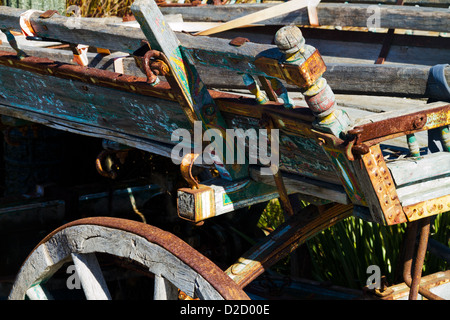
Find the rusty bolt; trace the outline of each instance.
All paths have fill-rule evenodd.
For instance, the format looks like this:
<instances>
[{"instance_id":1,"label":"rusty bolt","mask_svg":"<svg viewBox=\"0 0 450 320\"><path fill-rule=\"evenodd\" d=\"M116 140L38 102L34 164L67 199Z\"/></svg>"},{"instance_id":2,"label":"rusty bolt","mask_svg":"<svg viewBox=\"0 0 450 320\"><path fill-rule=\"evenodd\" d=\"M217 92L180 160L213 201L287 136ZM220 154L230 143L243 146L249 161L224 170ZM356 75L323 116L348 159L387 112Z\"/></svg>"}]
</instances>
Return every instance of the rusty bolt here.
<instances>
[{"instance_id":1,"label":"rusty bolt","mask_svg":"<svg viewBox=\"0 0 450 320\"><path fill-rule=\"evenodd\" d=\"M426 115L420 115L420 116L416 118L413 122L413 128L415 129L419 129L423 127L426 123L427 119Z\"/></svg>"}]
</instances>

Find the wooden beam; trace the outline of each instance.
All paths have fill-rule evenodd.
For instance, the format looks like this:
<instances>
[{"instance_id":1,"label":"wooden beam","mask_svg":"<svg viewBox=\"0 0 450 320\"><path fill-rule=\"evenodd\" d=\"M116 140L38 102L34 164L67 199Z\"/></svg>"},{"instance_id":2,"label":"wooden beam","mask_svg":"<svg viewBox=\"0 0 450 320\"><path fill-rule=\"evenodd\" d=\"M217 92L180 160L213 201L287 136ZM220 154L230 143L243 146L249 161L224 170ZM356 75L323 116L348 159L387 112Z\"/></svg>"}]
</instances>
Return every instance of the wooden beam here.
<instances>
[{"instance_id":1,"label":"wooden beam","mask_svg":"<svg viewBox=\"0 0 450 320\"><path fill-rule=\"evenodd\" d=\"M406 6L400 7L393 5L381 5L376 7L380 9L380 27L443 32L450 30L450 11L446 8L439 8ZM275 6L276 4L271 3L269 4L247 4L215 6L185 7L164 7L160 8L163 14L183 14L183 21L229 21L236 18ZM319 20L321 25L358 27L367 27L368 19L373 13L369 8L370 4L330 3L320 3L317 8ZM309 20L306 8L297 11L264 21L262 22L267 25L287 25L291 24L304 25L309 25Z\"/></svg>"},{"instance_id":2,"label":"wooden beam","mask_svg":"<svg viewBox=\"0 0 450 320\"><path fill-rule=\"evenodd\" d=\"M235 182L232 182L221 179L215 179L203 182L198 189L182 188L178 190L178 214L183 218L196 222L237 210L238 209L280 197L279 196L273 175L262 175L259 167L255 166L250 168L250 175L251 179L246 179ZM319 180L304 177L299 175L283 172L282 175L288 193L293 195L297 193L310 198L314 201L320 199L342 204L349 204L350 202L343 187L339 185Z\"/></svg>"},{"instance_id":3,"label":"wooden beam","mask_svg":"<svg viewBox=\"0 0 450 320\"><path fill-rule=\"evenodd\" d=\"M394 96L407 97L424 97L426 90L429 70L429 66L413 65L389 65L377 66L369 64L328 62L334 60L332 57L324 56L324 60L327 65L326 78L335 93ZM179 35L179 38L187 49L197 53L193 59L197 58L197 68L205 84L210 88L237 89L246 89L241 76L234 70L218 67L213 60L200 59L197 54L201 51L204 55L212 53L213 48L208 45L215 40L207 37L197 37L197 43L192 42L192 36ZM70 51L28 46L20 46L29 56L46 57L53 60L70 63L73 56ZM242 58L242 64L251 62L251 54L257 54L259 49L268 50L274 47L269 45L260 45L247 42L244 47L237 49L227 44L224 48L226 53L230 46L229 56ZM101 56L88 52L89 66L113 71L112 57L108 56ZM146 76L137 68L133 58L123 58L124 73L142 77ZM448 83L450 83L450 68L445 68L445 75ZM287 91L299 91L294 85L286 85ZM14 51L7 44L3 44L0 48L1 50Z\"/></svg>"},{"instance_id":4,"label":"wooden beam","mask_svg":"<svg viewBox=\"0 0 450 320\"><path fill-rule=\"evenodd\" d=\"M416 5L430 7L441 7L448 8L448 1L446 0L405 0L404 3L406 5ZM397 0L376 0L378 1L370 0L354 0L356 1L352 1L352 3L356 3L371 4L375 3L386 4L395 4ZM342 3L342 0L327 0L327 2L332 3Z\"/></svg>"},{"instance_id":5,"label":"wooden beam","mask_svg":"<svg viewBox=\"0 0 450 320\"><path fill-rule=\"evenodd\" d=\"M350 202L344 189L341 185L321 181L283 172L282 174L285 185L288 192L290 194L298 193L304 195L328 200L334 202L344 204L349 204ZM275 186L273 176L261 175L258 169L254 168L250 168L250 174L251 178L258 182L264 183L270 185Z\"/></svg>"},{"instance_id":6,"label":"wooden beam","mask_svg":"<svg viewBox=\"0 0 450 320\"><path fill-rule=\"evenodd\" d=\"M349 63L327 63L327 57L324 57L327 67L327 71L323 74L328 83L335 93L346 94L373 95L399 97L407 97L411 98L418 97L425 97L430 67L426 66L400 65L380 65ZM199 65L198 69L206 84L212 88L235 89L245 89L242 78L233 71L204 64L205 65ZM445 76L448 84L450 82L450 67L445 69ZM288 91L300 91L297 87L287 84L286 87Z\"/></svg>"}]
</instances>

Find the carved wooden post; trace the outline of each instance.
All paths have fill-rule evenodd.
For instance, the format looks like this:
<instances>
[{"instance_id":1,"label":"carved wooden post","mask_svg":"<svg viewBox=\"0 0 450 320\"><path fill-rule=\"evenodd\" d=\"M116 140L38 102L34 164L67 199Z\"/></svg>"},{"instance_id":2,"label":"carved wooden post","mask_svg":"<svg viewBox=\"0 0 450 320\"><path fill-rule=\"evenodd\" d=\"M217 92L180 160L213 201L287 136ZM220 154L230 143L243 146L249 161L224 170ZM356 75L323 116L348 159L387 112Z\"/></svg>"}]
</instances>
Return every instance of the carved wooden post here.
<instances>
[{"instance_id":1,"label":"carved wooden post","mask_svg":"<svg viewBox=\"0 0 450 320\"><path fill-rule=\"evenodd\" d=\"M322 76L327 69L317 49L311 46L305 44L305 40L299 28L294 26L286 26L277 31L274 41L284 56L283 63L285 70L293 70L285 74L288 82L293 82L299 86L307 104L317 119L314 125L318 128L339 137L341 132L345 131L351 126L351 122L348 116L344 111L337 108L334 94L327 82Z\"/></svg>"}]
</instances>

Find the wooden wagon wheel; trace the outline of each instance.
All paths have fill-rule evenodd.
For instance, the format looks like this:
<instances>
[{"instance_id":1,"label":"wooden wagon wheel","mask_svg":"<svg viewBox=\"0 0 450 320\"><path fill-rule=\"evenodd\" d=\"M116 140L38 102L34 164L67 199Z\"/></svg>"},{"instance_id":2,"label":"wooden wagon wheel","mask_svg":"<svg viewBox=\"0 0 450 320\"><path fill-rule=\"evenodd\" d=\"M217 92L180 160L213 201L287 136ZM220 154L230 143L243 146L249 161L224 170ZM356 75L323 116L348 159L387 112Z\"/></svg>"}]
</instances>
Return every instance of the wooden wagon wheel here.
<instances>
[{"instance_id":1,"label":"wooden wagon wheel","mask_svg":"<svg viewBox=\"0 0 450 320\"><path fill-rule=\"evenodd\" d=\"M67 224L57 229L43 239L27 258L17 276L10 294L9 299L40 298L47 298L43 289L46 281L60 268L66 263L72 260L87 299L112 299L98 262L95 253L105 253L116 257L129 259L145 267L148 272L154 275L154 299L178 299L178 289L191 297L196 297L202 299L248 299L247 295L218 267L208 259L177 237L172 234L149 225L134 221L122 219L105 217L81 219Z\"/></svg>"}]
</instances>

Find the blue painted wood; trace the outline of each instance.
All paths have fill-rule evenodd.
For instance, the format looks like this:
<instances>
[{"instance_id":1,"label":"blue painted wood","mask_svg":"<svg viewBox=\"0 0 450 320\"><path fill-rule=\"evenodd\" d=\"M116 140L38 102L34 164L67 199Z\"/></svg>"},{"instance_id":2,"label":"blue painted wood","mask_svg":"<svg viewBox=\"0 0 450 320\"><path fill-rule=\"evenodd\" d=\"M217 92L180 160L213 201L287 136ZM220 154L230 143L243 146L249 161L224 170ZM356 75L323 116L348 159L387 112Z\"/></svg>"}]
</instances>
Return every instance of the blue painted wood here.
<instances>
[{"instance_id":1,"label":"blue painted wood","mask_svg":"<svg viewBox=\"0 0 450 320\"><path fill-rule=\"evenodd\" d=\"M183 99L179 102L183 106L188 118L192 120L201 121L204 129L217 129L225 134L227 126L218 108L201 79L194 65L193 60L188 52L182 52L179 40L166 22L157 5L153 0L147 1L138 0L133 3L131 9L136 19L139 23L152 49L163 52L168 59L173 74L183 94ZM235 160L226 159L226 149L224 149L221 155L217 155L224 161L223 165L215 165L222 178L229 180L239 179L248 176L248 164L242 164L236 165ZM205 110L211 113L211 109L214 116L209 116L205 114ZM243 153L244 150L237 150Z\"/></svg>"},{"instance_id":2,"label":"blue painted wood","mask_svg":"<svg viewBox=\"0 0 450 320\"><path fill-rule=\"evenodd\" d=\"M63 79L4 66L0 66L0 102L40 114L73 122L75 126L79 124L90 126L92 131L102 128L106 128L119 133L127 134L166 143L173 144L170 139L173 131L179 128L189 128L189 123L177 102L165 100L88 84L80 81Z\"/></svg>"}]
</instances>

